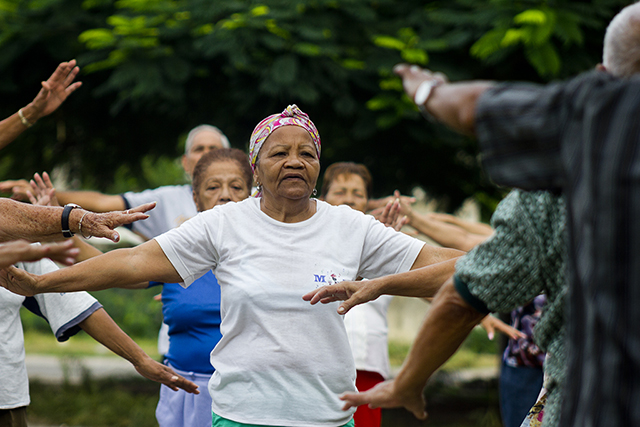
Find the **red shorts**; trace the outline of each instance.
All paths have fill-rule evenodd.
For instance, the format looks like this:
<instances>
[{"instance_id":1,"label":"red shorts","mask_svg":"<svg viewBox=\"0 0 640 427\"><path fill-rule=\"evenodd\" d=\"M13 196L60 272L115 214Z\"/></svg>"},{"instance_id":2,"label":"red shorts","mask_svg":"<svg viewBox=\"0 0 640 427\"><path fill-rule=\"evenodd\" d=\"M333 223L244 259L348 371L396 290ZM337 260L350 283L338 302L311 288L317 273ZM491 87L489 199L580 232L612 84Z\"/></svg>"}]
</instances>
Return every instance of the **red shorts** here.
<instances>
[{"instance_id":1,"label":"red shorts","mask_svg":"<svg viewBox=\"0 0 640 427\"><path fill-rule=\"evenodd\" d=\"M355 427L380 427L382 415L381 408L371 409L366 405L360 405L357 409L354 415ZM379 373L357 370L356 385L359 392L365 391L373 387L377 384L384 381L384 379Z\"/></svg>"}]
</instances>

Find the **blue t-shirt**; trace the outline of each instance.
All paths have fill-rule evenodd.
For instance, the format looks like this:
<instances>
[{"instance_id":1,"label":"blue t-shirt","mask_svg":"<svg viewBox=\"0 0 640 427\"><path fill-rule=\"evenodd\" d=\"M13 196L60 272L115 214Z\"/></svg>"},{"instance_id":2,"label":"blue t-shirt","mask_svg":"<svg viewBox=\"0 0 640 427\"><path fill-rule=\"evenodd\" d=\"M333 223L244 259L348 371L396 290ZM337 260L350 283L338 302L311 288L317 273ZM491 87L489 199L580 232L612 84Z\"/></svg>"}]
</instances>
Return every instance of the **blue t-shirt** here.
<instances>
[{"instance_id":1,"label":"blue t-shirt","mask_svg":"<svg viewBox=\"0 0 640 427\"><path fill-rule=\"evenodd\" d=\"M172 366L183 371L210 374L214 372L210 362L210 353L221 338L220 325L221 321L220 310L220 287L213 273L210 271L185 289L177 283L170 283L150 282L150 286L163 285L162 297L164 322L169 326L169 349L165 357Z\"/></svg>"}]
</instances>

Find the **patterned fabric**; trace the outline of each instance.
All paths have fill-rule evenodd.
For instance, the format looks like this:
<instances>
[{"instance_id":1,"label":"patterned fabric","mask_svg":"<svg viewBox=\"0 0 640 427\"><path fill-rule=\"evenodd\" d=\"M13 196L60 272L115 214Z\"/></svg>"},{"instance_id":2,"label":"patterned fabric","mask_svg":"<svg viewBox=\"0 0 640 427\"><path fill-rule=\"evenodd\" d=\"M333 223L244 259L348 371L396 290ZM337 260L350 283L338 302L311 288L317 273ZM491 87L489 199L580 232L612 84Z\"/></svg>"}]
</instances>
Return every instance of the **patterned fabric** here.
<instances>
[{"instance_id":1,"label":"patterned fabric","mask_svg":"<svg viewBox=\"0 0 640 427\"><path fill-rule=\"evenodd\" d=\"M546 299L546 295L538 295L531 303L513 310L511 314L512 326L522 332L526 334L526 338L509 339L507 346L503 355L503 360L508 366L515 367L542 367L545 358L545 354L535 343L533 339L533 330L540 318Z\"/></svg>"},{"instance_id":2,"label":"patterned fabric","mask_svg":"<svg viewBox=\"0 0 640 427\"><path fill-rule=\"evenodd\" d=\"M457 262L455 278L457 289L463 288L460 294L473 306L484 304L488 312L507 312L532 300L543 292L548 298L539 321L534 330L534 340L547 354L544 367L547 378L545 385L553 395L564 380L565 353L564 348L564 297L566 290L565 265L566 260L565 211L563 199L546 192L528 192L513 190L498 206L492 218L494 233L488 240L475 248ZM557 418L551 415L547 426L557 427ZM557 413L556 408L550 408L550 412Z\"/></svg>"},{"instance_id":3,"label":"patterned fabric","mask_svg":"<svg viewBox=\"0 0 640 427\"><path fill-rule=\"evenodd\" d=\"M561 189L567 198L570 252L568 306L568 382L564 394L562 427L618 427L634 425L640 420L640 325L638 318L640 300L640 191L640 76L620 80L604 72L589 72L567 82L543 86L515 84L498 85L481 96L476 109L476 129L484 157L484 165L492 179L499 184L530 189Z\"/></svg>"},{"instance_id":4,"label":"patterned fabric","mask_svg":"<svg viewBox=\"0 0 640 427\"><path fill-rule=\"evenodd\" d=\"M531 409L522 423L521 427L541 427L543 422L545 408L547 400L548 393L543 390L541 397L537 401Z\"/></svg>"},{"instance_id":5,"label":"patterned fabric","mask_svg":"<svg viewBox=\"0 0 640 427\"><path fill-rule=\"evenodd\" d=\"M259 152L263 144L270 134L279 127L293 125L301 127L308 131L315 145L318 156L320 158L321 146L321 140L317 129L307 114L303 112L294 104L287 107L282 113L271 115L261 121L255 128L252 133L250 140L249 157L252 170L255 170L255 166Z\"/></svg>"}]
</instances>

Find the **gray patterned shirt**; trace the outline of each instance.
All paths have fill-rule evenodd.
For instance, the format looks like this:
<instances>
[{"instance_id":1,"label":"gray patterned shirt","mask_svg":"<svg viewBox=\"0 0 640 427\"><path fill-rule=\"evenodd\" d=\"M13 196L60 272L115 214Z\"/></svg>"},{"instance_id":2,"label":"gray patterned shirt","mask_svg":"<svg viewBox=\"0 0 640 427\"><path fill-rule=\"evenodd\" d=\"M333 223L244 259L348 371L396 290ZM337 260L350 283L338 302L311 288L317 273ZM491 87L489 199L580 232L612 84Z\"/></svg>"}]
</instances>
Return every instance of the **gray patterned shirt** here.
<instances>
[{"instance_id":1,"label":"gray patterned shirt","mask_svg":"<svg viewBox=\"0 0 640 427\"><path fill-rule=\"evenodd\" d=\"M540 318L534 330L534 341L548 354L544 364L545 386L549 392L544 418L544 426L557 427L560 401L559 391L564 379L566 359L564 348L564 298L566 291L565 263L566 259L565 208L563 199L548 192L528 192L513 190L498 206L492 218L493 235L458 261L456 265L455 284L462 297L480 312L507 312L526 304L542 293L546 294L547 301Z\"/></svg>"}]
</instances>

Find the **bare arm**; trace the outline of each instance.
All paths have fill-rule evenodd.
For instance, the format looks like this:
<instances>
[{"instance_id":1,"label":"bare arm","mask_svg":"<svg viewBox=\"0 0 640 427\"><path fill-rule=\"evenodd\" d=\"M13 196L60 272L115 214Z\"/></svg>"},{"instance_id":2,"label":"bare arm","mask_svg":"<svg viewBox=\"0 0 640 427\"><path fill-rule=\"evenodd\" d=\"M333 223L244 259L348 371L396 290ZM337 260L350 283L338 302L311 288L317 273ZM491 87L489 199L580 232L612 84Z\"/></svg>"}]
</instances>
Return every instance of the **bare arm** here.
<instances>
[{"instance_id":1,"label":"bare arm","mask_svg":"<svg viewBox=\"0 0 640 427\"><path fill-rule=\"evenodd\" d=\"M199 393L197 390L198 386L173 372L170 368L155 361L148 356L113 320L104 309L99 309L78 325L96 340L115 353L130 362L141 375L148 379L162 383L174 390L181 388L190 393Z\"/></svg>"},{"instance_id":2,"label":"bare arm","mask_svg":"<svg viewBox=\"0 0 640 427\"><path fill-rule=\"evenodd\" d=\"M15 293L28 296L40 293L55 292L70 292L84 290L93 291L111 288L134 288L142 282L157 281L167 283L182 282L181 278L156 241L152 240L130 249L118 249L82 262L70 267L39 276L30 274L22 270L11 267L0 271L0 285Z\"/></svg>"},{"instance_id":3,"label":"bare arm","mask_svg":"<svg viewBox=\"0 0 640 427\"><path fill-rule=\"evenodd\" d=\"M493 234L493 229L490 225L480 222L470 221L464 220L460 218L450 214L433 212L429 214L430 217L436 220L458 226L462 228L471 233L487 236L487 237Z\"/></svg>"},{"instance_id":4,"label":"bare arm","mask_svg":"<svg viewBox=\"0 0 640 427\"><path fill-rule=\"evenodd\" d=\"M425 404L422 393L427 381L435 371L451 357L484 315L476 311L463 300L454 288L452 278L443 287L434 300L420 331L407 357L400 372L394 380L384 382L363 393L344 393L340 398L345 401L344 409L365 404L369 404L372 408L381 407L404 407L413 413L418 419L426 419Z\"/></svg>"},{"instance_id":5,"label":"bare arm","mask_svg":"<svg viewBox=\"0 0 640 427\"><path fill-rule=\"evenodd\" d=\"M428 214L423 216L410 209L410 213L407 214L408 224L435 241L439 244L445 247L454 248L459 250L468 251L485 240L489 236L472 233L465 229L457 225L436 219Z\"/></svg>"},{"instance_id":6,"label":"bare arm","mask_svg":"<svg viewBox=\"0 0 640 427\"><path fill-rule=\"evenodd\" d=\"M5 119L0 122L0 149L6 146L16 138L31 125L35 124L40 118L50 114L58 108L66 99L71 93L81 86L81 82L72 83L80 69L76 65L76 60L71 61L61 63L47 81L42 83L42 88L32 102L21 109L22 114L27 124L23 123L22 119L18 112Z\"/></svg>"},{"instance_id":7,"label":"bare arm","mask_svg":"<svg viewBox=\"0 0 640 427\"><path fill-rule=\"evenodd\" d=\"M88 210L96 212L108 212L118 210L124 210L126 206L123 198L119 195L109 195L93 191L61 191L56 193L61 206L70 203L75 203Z\"/></svg>"},{"instance_id":8,"label":"bare arm","mask_svg":"<svg viewBox=\"0 0 640 427\"><path fill-rule=\"evenodd\" d=\"M3 214L0 218L0 242L21 239L32 241L44 241L59 240L63 239L61 225L62 207L33 206L7 199L0 199L0 210ZM82 233L86 236L106 237L116 242L120 239L118 233L114 231L116 227L149 217L144 212L154 208L156 203L149 203L125 212L111 212L98 214L81 209L73 209L70 214L69 219L70 230L74 233L78 233L80 220L84 217L82 225Z\"/></svg>"},{"instance_id":9,"label":"bare arm","mask_svg":"<svg viewBox=\"0 0 640 427\"><path fill-rule=\"evenodd\" d=\"M458 132L472 135L475 134L475 111L478 98L488 89L492 87L494 83L477 81L475 82L453 83L444 83L434 88L426 101L425 108L434 118ZM433 73L415 66L409 66L405 64L398 64L393 71L402 78L405 91L413 101L417 90L421 83L428 80L439 79Z\"/></svg>"},{"instance_id":10,"label":"bare arm","mask_svg":"<svg viewBox=\"0 0 640 427\"><path fill-rule=\"evenodd\" d=\"M313 304L320 302L324 304L336 301L345 300L338 308L338 314L345 314L353 307L376 299L381 295L392 295L414 297L431 298L436 294L442 285L454 272L455 263L458 257L411 271L364 281L346 281L331 285L321 287L304 295L302 299Z\"/></svg>"}]
</instances>

